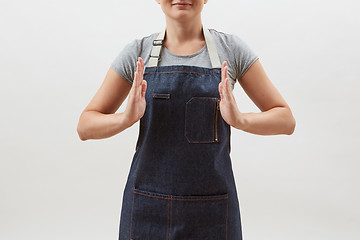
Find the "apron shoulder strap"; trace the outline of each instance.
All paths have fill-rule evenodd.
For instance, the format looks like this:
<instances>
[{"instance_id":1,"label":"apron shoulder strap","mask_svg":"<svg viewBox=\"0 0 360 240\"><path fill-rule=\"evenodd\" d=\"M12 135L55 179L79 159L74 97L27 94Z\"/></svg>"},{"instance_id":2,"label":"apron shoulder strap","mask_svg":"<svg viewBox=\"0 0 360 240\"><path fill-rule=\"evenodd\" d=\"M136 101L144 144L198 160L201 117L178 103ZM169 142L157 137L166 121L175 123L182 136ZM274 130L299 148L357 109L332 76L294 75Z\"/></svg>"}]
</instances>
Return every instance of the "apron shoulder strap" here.
<instances>
[{"instance_id":1,"label":"apron shoulder strap","mask_svg":"<svg viewBox=\"0 0 360 240\"><path fill-rule=\"evenodd\" d=\"M206 43L210 59L212 66L212 68L221 68L221 64L219 58L215 42L213 37L208 29L204 26L203 25L203 30Z\"/></svg>"}]
</instances>

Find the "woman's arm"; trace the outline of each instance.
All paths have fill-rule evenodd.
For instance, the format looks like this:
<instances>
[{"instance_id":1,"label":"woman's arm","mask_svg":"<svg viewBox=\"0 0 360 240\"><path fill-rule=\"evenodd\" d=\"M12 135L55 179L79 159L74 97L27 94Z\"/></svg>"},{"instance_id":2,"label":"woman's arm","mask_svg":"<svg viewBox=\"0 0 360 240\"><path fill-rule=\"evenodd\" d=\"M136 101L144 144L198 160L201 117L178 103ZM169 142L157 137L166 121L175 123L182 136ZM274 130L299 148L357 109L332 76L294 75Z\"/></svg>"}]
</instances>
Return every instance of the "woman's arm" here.
<instances>
[{"instance_id":1,"label":"woman's arm","mask_svg":"<svg viewBox=\"0 0 360 240\"><path fill-rule=\"evenodd\" d=\"M239 111L236 105L235 100L229 85L227 77L227 68L225 63L223 66L226 70L223 71L222 82L224 86L223 90L220 83L219 91L223 91L223 95L224 95L229 103L225 105L224 117L228 119L232 126L238 129L251 133L261 135L271 135L284 134L291 135L294 131L296 123L289 106L282 97L279 92L268 78L259 60L256 60L239 81L239 83L249 97L262 112L256 113L243 113Z\"/></svg>"},{"instance_id":2,"label":"woman's arm","mask_svg":"<svg viewBox=\"0 0 360 240\"><path fill-rule=\"evenodd\" d=\"M256 60L239 81L239 83L249 97L262 112L256 113L240 113L238 117L238 121L235 127L244 131L256 134L267 135L285 134L290 135L294 132L296 123L289 106L269 79L266 74L259 60Z\"/></svg>"},{"instance_id":3,"label":"woman's arm","mask_svg":"<svg viewBox=\"0 0 360 240\"><path fill-rule=\"evenodd\" d=\"M123 113L114 113L121 105L126 98L130 90L131 86L128 82L121 77L111 68L109 68L104 81L88 105L83 111L80 116L77 128L78 134L81 140L106 138L114 135L129 127L129 123L126 120Z\"/></svg>"},{"instance_id":4,"label":"woman's arm","mask_svg":"<svg viewBox=\"0 0 360 240\"><path fill-rule=\"evenodd\" d=\"M104 81L99 89L88 105L81 114L78 124L77 129L78 134L81 140L107 138L121 132L132 125L142 117L146 105L145 100L146 81L142 79L143 74L144 64L141 58L139 58L134 80L132 85L120 76L110 67L107 73ZM129 97L125 112L115 113L121 105L129 94Z\"/></svg>"}]
</instances>

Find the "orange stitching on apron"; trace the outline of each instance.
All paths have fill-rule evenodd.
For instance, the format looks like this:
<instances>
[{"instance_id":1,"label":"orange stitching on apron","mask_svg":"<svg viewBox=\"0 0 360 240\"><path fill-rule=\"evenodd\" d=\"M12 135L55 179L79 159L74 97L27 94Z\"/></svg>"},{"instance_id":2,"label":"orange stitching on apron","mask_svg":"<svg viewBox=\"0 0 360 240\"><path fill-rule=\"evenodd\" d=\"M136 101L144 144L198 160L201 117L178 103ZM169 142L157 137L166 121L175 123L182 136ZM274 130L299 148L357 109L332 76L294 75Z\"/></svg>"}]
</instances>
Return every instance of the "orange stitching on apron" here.
<instances>
[{"instance_id":1,"label":"orange stitching on apron","mask_svg":"<svg viewBox=\"0 0 360 240\"><path fill-rule=\"evenodd\" d=\"M153 99L154 98L169 99L170 98L170 94L155 93L153 93L152 97L153 95Z\"/></svg>"},{"instance_id":2,"label":"orange stitching on apron","mask_svg":"<svg viewBox=\"0 0 360 240\"><path fill-rule=\"evenodd\" d=\"M185 126L184 135L187 139L190 144L191 141L190 140L186 135L186 129L187 123L186 125L187 121L187 109L188 103L187 105L188 101L185 105L186 109L185 110Z\"/></svg>"},{"instance_id":3,"label":"orange stitching on apron","mask_svg":"<svg viewBox=\"0 0 360 240\"><path fill-rule=\"evenodd\" d=\"M209 140L199 141L190 140L186 135L187 117L187 111L188 113L187 109L188 103L194 98L198 98L215 99L219 99L215 97L193 97L191 98L186 102L185 107L186 107L185 112L185 124L184 135L187 139L189 143L212 143L216 142L213 137L213 140ZM214 137L214 131L215 131L213 128L213 135ZM217 110L215 106L215 110L216 112ZM220 136L218 136L218 139L220 139ZM215 112L214 111L214 114L215 116ZM219 140L218 142L220 142Z\"/></svg>"},{"instance_id":4,"label":"orange stitching on apron","mask_svg":"<svg viewBox=\"0 0 360 240\"><path fill-rule=\"evenodd\" d=\"M131 236L132 232L132 224L133 220L132 222L133 215L133 211L134 199L135 187L133 187L133 198L132 202L131 215L130 230L130 239L132 240Z\"/></svg>"},{"instance_id":5,"label":"orange stitching on apron","mask_svg":"<svg viewBox=\"0 0 360 240\"><path fill-rule=\"evenodd\" d=\"M228 225L228 201L227 199L227 203L226 207L227 205L226 210L226 240L227 240L227 237L228 233L227 235L228 228L227 223Z\"/></svg>"},{"instance_id":6,"label":"orange stitching on apron","mask_svg":"<svg viewBox=\"0 0 360 240\"><path fill-rule=\"evenodd\" d=\"M190 201L195 200L217 200L226 199L226 217L225 221L226 239L227 240L228 230L228 194L227 192L225 197L205 198L199 198L201 199L195 198L182 198L184 199L173 198L173 195L167 195L170 197L167 197L155 196L143 193L135 192L135 187L133 187L133 201L131 213L130 233L130 237L131 235L131 231L132 225L134 198L134 194L137 194L151 197L158 198L168 199L168 222L169 226L167 229L167 238L170 240L171 240L171 234L172 208L172 201L175 200L179 200L183 201L188 200ZM170 211L169 208L169 199L170 201ZM132 238L130 238L130 240L135 240Z\"/></svg>"},{"instance_id":7,"label":"orange stitching on apron","mask_svg":"<svg viewBox=\"0 0 360 240\"><path fill-rule=\"evenodd\" d=\"M170 194L170 215L172 213L172 198ZM171 240L171 223L172 217L170 216L170 228L169 235L170 233L169 240Z\"/></svg>"},{"instance_id":8,"label":"orange stitching on apron","mask_svg":"<svg viewBox=\"0 0 360 240\"><path fill-rule=\"evenodd\" d=\"M180 72L189 73L198 74L202 75L200 74L207 75L221 75L221 73L210 73L212 74L206 73L191 72L189 71L170 71L168 72L147 72L143 73L146 74L161 73L169 73Z\"/></svg>"},{"instance_id":9,"label":"orange stitching on apron","mask_svg":"<svg viewBox=\"0 0 360 240\"><path fill-rule=\"evenodd\" d=\"M171 197L164 197L151 195L143 193L135 192L133 193L137 194L142 195L150 197L166 199L178 200L182 201L189 200L189 201L196 200L215 200L226 199L228 198L228 194L227 193L225 197L221 197L205 198L182 198L180 199L175 197L174 199L173 196L174 195L168 195Z\"/></svg>"},{"instance_id":10,"label":"orange stitching on apron","mask_svg":"<svg viewBox=\"0 0 360 240\"><path fill-rule=\"evenodd\" d=\"M169 213L170 215L169 208L169 198L168 200L168 215L167 228L166 239L168 239L169 234L170 236L169 229Z\"/></svg>"},{"instance_id":11,"label":"orange stitching on apron","mask_svg":"<svg viewBox=\"0 0 360 240\"><path fill-rule=\"evenodd\" d=\"M222 121L222 118L221 113L219 108L218 116L219 120L218 120L220 127L218 129L219 132L218 137L218 142L221 142L222 137L221 136Z\"/></svg>"},{"instance_id":12,"label":"orange stitching on apron","mask_svg":"<svg viewBox=\"0 0 360 240\"><path fill-rule=\"evenodd\" d=\"M157 198L168 199L170 198L167 197L155 196L143 193L135 192L133 193L146 196Z\"/></svg>"},{"instance_id":13,"label":"orange stitching on apron","mask_svg":"<svg viewBox=\"0 0 360 240\"><path fill-rule=\"evenodd\" d=\"M213 139L212 137L214 143L215 141L215 127L213 127ZM216 104L214 109L216 109L214 110L214 114L213 114L216 118L216 111L217 111ZM215 119L214 122L216 123ZM214 102L216 103L216 101Z\"/></svg>"}]
</instances>

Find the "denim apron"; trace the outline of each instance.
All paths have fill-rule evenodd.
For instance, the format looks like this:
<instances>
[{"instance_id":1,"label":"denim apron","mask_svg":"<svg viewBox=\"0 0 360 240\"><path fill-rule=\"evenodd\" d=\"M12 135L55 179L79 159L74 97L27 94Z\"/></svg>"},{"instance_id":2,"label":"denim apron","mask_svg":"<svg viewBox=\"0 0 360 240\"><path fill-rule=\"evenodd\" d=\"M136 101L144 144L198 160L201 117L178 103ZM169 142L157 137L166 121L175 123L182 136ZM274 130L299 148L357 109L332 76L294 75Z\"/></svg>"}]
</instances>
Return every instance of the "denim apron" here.
<instances>
[{"instance_id":1,"label":"denim apron","mask_svg":"<svg viewBox=\"0 0 360 240\"><path fill-rule=\"evenodd\" d=\"M221 80L221 66L214 41L208 29L203 26L203 31L212 66L212 68L182 65L157 66L165 33L164 29L153 42L153 46L148 65L144 72L144 78L147 82L145 113L140 120L138 140L124 191L120 221L119 240L242 240L242 235L239 205L230 156L230 126L221 117L219 105L220 98L218 86Z\"/></svg>"}]
</instances>

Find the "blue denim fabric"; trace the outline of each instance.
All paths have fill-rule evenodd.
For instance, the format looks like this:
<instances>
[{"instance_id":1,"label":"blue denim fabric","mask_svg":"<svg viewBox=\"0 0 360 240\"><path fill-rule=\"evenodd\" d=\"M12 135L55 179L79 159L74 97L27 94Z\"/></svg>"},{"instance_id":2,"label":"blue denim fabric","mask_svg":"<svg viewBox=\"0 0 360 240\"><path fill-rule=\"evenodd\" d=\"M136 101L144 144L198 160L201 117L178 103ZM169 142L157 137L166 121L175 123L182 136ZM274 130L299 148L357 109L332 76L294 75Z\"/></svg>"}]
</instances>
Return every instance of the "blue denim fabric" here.
<instances>
[{"instance_id":1,"label":"blue denim fabric","mask_svg":"<svg viewBox=\"0 0 360 240\"><path fill-rule=\"evenodd\" d=\"M221 78L221 69L181 65L146 67L144 77L147 81L146 102L146 107L144 115L140 120L140 129L135 151L124 191L120 222L119 240L198 240L202 239L215 240L242 240L242 235L239 205L230 156L230 127L221 116L218 104L220 99L218 88Z\"/></svg>"}]
</instances>

